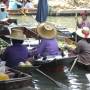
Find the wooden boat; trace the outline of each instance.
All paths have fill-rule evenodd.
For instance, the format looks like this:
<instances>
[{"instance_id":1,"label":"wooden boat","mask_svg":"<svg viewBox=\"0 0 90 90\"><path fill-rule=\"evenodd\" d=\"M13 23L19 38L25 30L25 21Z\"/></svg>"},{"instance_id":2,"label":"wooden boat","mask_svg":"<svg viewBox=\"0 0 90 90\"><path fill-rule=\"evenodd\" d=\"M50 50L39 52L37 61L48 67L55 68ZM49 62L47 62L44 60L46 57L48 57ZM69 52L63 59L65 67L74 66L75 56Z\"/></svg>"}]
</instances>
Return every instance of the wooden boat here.
<instances>
[{"instance_id":1,"label":"wooden boat","mask_svg":"<svg viewBox=\"0 0 90 90\"><path fill-rule=\"evenodd\" d=\"M32 62L34 66L39 66L37 65L41 66L39 67L41 70L53 72L57 72L64 71L64 66L65 66L69 67L67 66L71 67L70 66L76 57L77 56L67 56L69 57L64 57L56 59L55 57L53 60L45 59L47 60L35 60Z\"/></svg>"},{"instance_id":2,"label":"wooden boat","mask_svg":"<svg viewBox=\"0 0 90 90\"><path fill-rule=\"evenodd\" d=\"M7 10L10 16L11 15L35 15L37 11L36 7L35 9L31 9L25 10L21 9L15 10Z\"/></svg>"},{"instance_id":3,"label":"wooden boat","mask_svg":"<svg viewBox=\"0 0 90 90\"><path fill-rule=\"evenodd\" d=\"M7 25L11 25L9 24L13 23L17 24L17 19L5 19L7 20L0 21L0 24Z\"/></svg>"},{"instance_id":4,"label":"wooden boat","mask_svg":"<svg viewBox=\"0 0 90 90\"><path fill-rule=\"evenodd\" d=\"M38 39L38 36L36 31L35 28L27 29L27 28L23 26L19 27L21 26L17 27L19 26L12 28L11 29L11 30L16 29L18 29L23 30L23 31L27 38L33 38L31 37ZM8 39L5 37L3 36L7 35L11 35L10 34L8 27L4 27L3 30L0 31L0 38L4 39L6 42L10 43L10 39Z\"/></svg>"},{"instance_id":5,"label":"wooden boat","mask_svg":"<svg viewBox=\"0 0 90 90\"><path fill-rule=\"evenodd\" d=\"M81 14L79 13L86 10L88 13L89 16L90 14L90 8L77 8L75 9L62 9L58 12L59 11L49 11L49 15L52 16L75 16L76 14L79 15Z\"/></svg>"},{"instance_id":6,"label":"wooden boat","mask_svg":"<svg viewBox=\"0 0 90 90\"><path fill-rule=\"evenodd\" d=\"M63 71L64 70L64 66L70 66L71 62L77 57L75 56L69 56L65 57L62 57L58 59L56 58L52 59L54 60L49 60L48 58L45 60L40 61L36 60L34 60L33 64L36 66L41 65L40 68L46 68L43 70L47 69L45 70L54 71ZM24 34L28 37L26 38L34 38L38 39L38 35L36 31L36 28L33 28L29 29L23 26L21 27L10 28L12 29L19 28L17 29L23 30ZM67 40L66 39L66 41L67 41ZM70 42L71 42L71 41L70 40ZM70 43L69 42L69 44L70 44Z\"/></svg>"},{"instance_id":7,"label":"wooden boat","mask_svg":"<svg viewBox=\"0 0 90 90\"><path fill-rule=\"evenodd\" d=\"M79 61L79 62L76 63L76 65L78 68L86 70L86 71L90 71L90 64L88 64L88 65Z\"/></svg>"},{"instance_id":8,"label":"wooden boat","mask_svg":"<svg viewBox=\"0 0 90 90\"><path fill-rule=\"evenodd\" d=\"M0 80L0 90L9 90L18 89L29 86L32 86L32 76L21 72L17 70L10 68L7 67L6 69L7 69L5 73L7 73L5 74L9 76L9 79L7 80Z\"/></svg>"}]
</instances>

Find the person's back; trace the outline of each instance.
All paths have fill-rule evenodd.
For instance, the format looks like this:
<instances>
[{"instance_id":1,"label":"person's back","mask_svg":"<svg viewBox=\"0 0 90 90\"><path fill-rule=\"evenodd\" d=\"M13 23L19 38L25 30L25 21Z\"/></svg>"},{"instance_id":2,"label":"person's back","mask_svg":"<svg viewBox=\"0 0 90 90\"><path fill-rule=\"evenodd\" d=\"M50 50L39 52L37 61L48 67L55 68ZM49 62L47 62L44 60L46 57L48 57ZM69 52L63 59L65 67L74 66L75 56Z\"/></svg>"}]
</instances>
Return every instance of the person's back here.
<instances>
[{"instance_id":1,"label":"person's back","mask_svg":"<svg viewBox=\"0 0 90 90\"><path fill-rule=\"evenodd\" d=\"M41 42L37 49L37 53L41 55L42 56L55 55L59 55L60 54L58 46L56 39L41 39Z\"/></svg>"},{"instance_id":2,"label":"person's back","mask_svg":"<svg viewBox=\"0 0 90 90\"><path fill-rule=\"evenodd\" d=\"M89 43L85 40L83 39L78 42L78 47L76 48L76 52L79 56L78 55L79 61L80 62L82 62L84 64L90 64L90 43Z\"/></svg>"},{"instance_id":3,"label":"person's back","mask_svg":"<svg viewBox=\"0 0 90 90\"><path fill-rule=\"evenodd\" d=\"M40 56L45 57L49 55L55 56L56 55L61 55L61 52L59 50L56 38L57 32L54 26L55 25L53 25L49 23L44 23L40 24L37 28L37 32L40 38L40 42L36 49L36 52L35 52L37 56Z\"/></svg>"},{"instance_id":4,"label":"person's back","mask_svg":"<svg viewBox=\"0 0 90 90\"><path fill-rule=\"evenodd\" d=\"M3 58L3 60L7 61L7 66L11 67L16 66L17 66L19 62L24 61L28 58L28 51L26 47L20 44L15 44L15 45L8 47L7 48L5 51Z\"/></svg>"},{"instance_id":5,"label":"person's back","mask_svg":"<svg viewBox=\"0 0 90 90\"><path fill-rule=\"evenodd\" d=\"M14 67L18 65L20 61L21 63L21 61L24 62L29 56L28 49L24 46L22 44L23 42L26 38L26 36L24 35L22 30L12 30L10 35L6 35L7 38L11 39L13 45L8 47L7 47L5 51L1 57L2 57L2 60L6 61L7 66L12 67Z\"/></svg>"},{"instance_id":6,"label":"person's back","mask_svg":"<svg viewBox=\"0 0 90 90\"><path fill-rule=\"evenodd\" d=\"M88 27L83 27L82 29L78 29L76 32L77 35L82 38L82 39L78 41L76 49L75 48L74 53L78 55L78 60L79 58L78 62L80 62L86 65L90 64L90 43L87 41L90 41L90 31Z\"/></svg>"},{"instance_id":7,"label":"person's back","mask_svg":"<svg viewBox=\"0 0 90 90\"><path fill-rule=\"evenodd\" d=\"M24 7L26 9L33 9L34 7L32 3L31 2L27 2Z\"/></svg>"}]
</instances>

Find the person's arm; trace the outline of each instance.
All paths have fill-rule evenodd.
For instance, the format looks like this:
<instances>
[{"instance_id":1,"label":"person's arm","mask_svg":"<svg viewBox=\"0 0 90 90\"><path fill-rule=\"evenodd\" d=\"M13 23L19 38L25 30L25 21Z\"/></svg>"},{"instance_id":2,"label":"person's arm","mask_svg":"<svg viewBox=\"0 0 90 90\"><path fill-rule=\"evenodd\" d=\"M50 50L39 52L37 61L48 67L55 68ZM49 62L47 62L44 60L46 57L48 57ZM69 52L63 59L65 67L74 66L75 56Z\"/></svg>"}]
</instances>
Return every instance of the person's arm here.
<instances>
[{"instance_id":1,"label":"person's arm","mask_svg":"<svg viewBox=\"0 0 90 90\"><path fill-rule=\"evenodd\" d=\"M46 45L46 41L45 40L41 40L41 41L37 48L37 54L41 54L40 55L44 52Z\"/></svg>"},{"instance_id":2,"label":"person's arm","mask_svg":"<svg viewBox=\"0 0 90 90\"><path fill-rule=\"evenodd\" d=\"M7 50L8 52L7 48L0 56L3 61L6 61L7 53L8 53Z\"/></svg>"},{"instance_id":3,"label":"person's arm","mask_svg":"<svg viewBox=\"0 0 90 90\"><path fill-rule=\"evenodd\" d=\"M76 27L81 28L82 23L81 25L77 19L77 23L76 21L77 25L78 26Z\"/></svg>"},{"instance_id":4,"label":"person's arm","mask_svg":"<svg viewBox=\"0 0 90 90\"><path fill-rule=\"evenodd\" d=\"M83 43L81 41L77 43L77 47L73 50L73 53L78 54L82 52L83 50Z\"/></svg>"}]
</instances>

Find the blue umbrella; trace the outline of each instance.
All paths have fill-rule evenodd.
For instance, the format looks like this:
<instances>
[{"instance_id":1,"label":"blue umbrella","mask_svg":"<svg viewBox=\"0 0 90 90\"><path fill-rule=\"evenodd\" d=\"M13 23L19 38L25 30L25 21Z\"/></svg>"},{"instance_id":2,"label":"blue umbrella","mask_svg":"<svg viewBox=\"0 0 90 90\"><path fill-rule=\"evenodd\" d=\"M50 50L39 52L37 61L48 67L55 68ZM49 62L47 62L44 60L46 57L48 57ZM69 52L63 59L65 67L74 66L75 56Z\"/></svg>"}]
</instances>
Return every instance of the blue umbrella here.
<instances>
[{"instance_id":1,"label":"blue umbrella","mask_svg":"<svg viewBox=\"0 0 90 90\"><path fill-rule=\"evenodd\" d=\"M39 0L38 4L38 8L36 18L37 22L41 22L39 23L46 21L48 14L48 5L47 0Z\"/></svg>"}]
</instances>

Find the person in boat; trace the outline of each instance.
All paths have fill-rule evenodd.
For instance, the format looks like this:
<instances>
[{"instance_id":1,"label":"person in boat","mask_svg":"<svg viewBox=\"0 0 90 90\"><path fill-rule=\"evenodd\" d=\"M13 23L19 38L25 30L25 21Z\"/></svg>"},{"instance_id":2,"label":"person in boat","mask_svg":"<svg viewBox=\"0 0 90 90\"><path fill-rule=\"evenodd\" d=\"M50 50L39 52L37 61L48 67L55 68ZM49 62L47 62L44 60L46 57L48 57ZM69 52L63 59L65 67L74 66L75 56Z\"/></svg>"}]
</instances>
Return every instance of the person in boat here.
<instances>
[{"instance_id":1,"label":"person in boat","mask_svg":"<svg viewBox=\"0 0 90 90\"><path fill-rule=\"evenodd\" d=\"M18 66L19 63L22 62L26 61L27 58L29 58L29 53L27 47L22 44L23 42L26 38L26 36L24 35L22 30L15 29L13 30L12 30L10 35L6 35L7 38L11 39L12 43L12 45L7 47L4 52L1 56L1 59L5 61L6 61L6 65L10 67L14 67Z\"/></svg>"},{"instance_id":2,"label":"person in boat","mask_svg":"<svg viewBox=\"0 0 90 90\"><path fill-rule=\"evenodd\" d=\"M79 24L79 21L77 19L77 24L78 28L81 28L86 27L90 28L90 23L87 17L88 15L87 11L84 11L80 13L82 20Z\"/></svg>"},{"instance_id":3,"label":"person in boat","mask_svg":"<svg viewBox=\"0 0 90 90\"><path fill-rule=\"evenodd\" d=\"M33 50L35 50L34 55L35 56L38 58L41 57L45 57L50 55L53 56L57 55L61 55L61 52L59 50L56 38L57 32L54 26L55 25L53 25L50 23L41 23L41 24L37 26L37 32L40 38L40 40L38 41L40 41L38 46Z\"/></svg>"},{"instance_id":4,"label":"person in boat","mask_svg":"<svg viewBox=\"0 0 90 90\"><path fill-rule=\"evenodd\" d=\"M2 1L8 8L9 1L10 0L2 0Z\"/></svg>"},{"instance_id":5,"label":"person in boat","mask_svg":"<svg viewBox=\"0 0 90 90\"><path fill-rule=\"evenodd\" d=\"M17 24L17 20L15 19L10 19L9 16L8 12L6 10L6 5L2 3L0 5L0 24L8 25L12 23L13 23Z\"/></svg>"},{"instance_id":6,"label":"person in boat","mask_svg":"<svg viewBox=\"0 0 90 90\"><path fill-rule=\"evenodd\" d=\"M9 0L9 5L8 9L11 10L17 10L22 7L22 3L16 0Z\"/></svg>"},{"instance_id":7,"label":"person in boat","mask_svg":"<svg viewBox=\"0 0 90 90\"><path fill-rule=\"evenodd\" d=\"M77 28L81 28L86 27L90 28L90 23L87 16L88 16L88 15L87 11L83 11L79 14L81 15L81 19L82 19L80 23L77 18ZM76 42L77 40L78 42L80 37L77 36L75 32L74 32L70 35L72 36L74 41L75 41L76 38Z\"/></svg>"},{"instance_id":8,"label":"person in boat","mask_svg":"<svg viewBox=\"0 0 90 90\"><path fill-rule=\"evenodd\" d=\"M71 50L74 54L78 55L78 62L82 62L80 63L87 65L89 64L90 66L90 29L87 27L83 27L82 29L78 29L76 32L77 35L81 38L78 42L76 47L73 51L71 48ZM70 49L69 48L69 50L70 50Z\"/></svg>"},{"instance_id":9,"label":"person in boat","mask_svg":"<svg viewBox=\"0 0 90 90\"><path fill-rule=\"evenodd\" d=\"M33 2L32 4L31 0L24 0L24 8L27 9L33 9L34 7Z\"/></svg>"},{"instance_id":10,"label":"person in boat","mask_svg":"<svg viewBox=\"0 0 90 90\"><path fill-rule=\"evenodd\" d=\"M35 10L36 9L31 1L32 0L25 0L23 1L23 5L22 9L23 9L25 13L28 13L30 9L34 9Z\"/></svg>"},{"instance_id":11,"label":"person in boat","mask_svg":"<svg viewBox=\"0 0 90 90\"><path fill-rule=\"evenodd\" d=\"M6 12L6 8L5 4L1 3L0 6L0 21L2 21L6 19L8 19L9 16L7 10Z\"/></svg>"}]
</instances>

